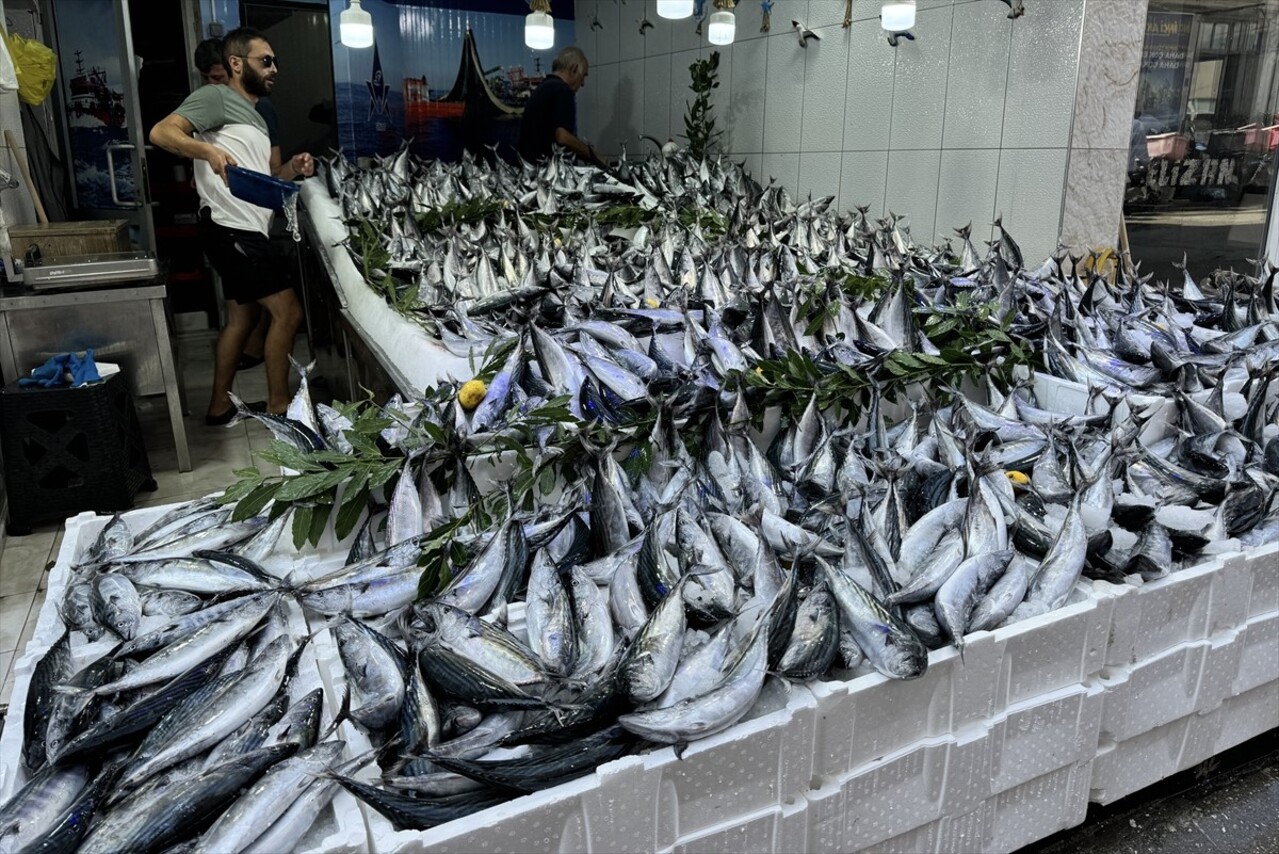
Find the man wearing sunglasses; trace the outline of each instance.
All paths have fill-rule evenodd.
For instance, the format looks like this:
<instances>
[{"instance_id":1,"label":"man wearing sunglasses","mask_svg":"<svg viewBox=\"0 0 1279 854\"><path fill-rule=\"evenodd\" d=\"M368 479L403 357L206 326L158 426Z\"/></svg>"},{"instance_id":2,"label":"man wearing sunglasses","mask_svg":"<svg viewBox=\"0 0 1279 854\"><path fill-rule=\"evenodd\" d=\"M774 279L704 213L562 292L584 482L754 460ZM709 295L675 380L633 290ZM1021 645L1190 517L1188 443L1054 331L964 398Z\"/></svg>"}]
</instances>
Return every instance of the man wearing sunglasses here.
<instances>
[{"instance_id":1,"label":"man wearing sunglasses","mask_svg":"<svg viewBox=\"0 0 1279 854\"><path fill-rule=\"evenodd\" d=\"M223 41L223 65L230 76L227 85L206 85L196 90L174 112L155 125L149 137L153 143L174 154L194 159L197 190L201 200L201 225L206 254L222 280L227 303L227 322L217 340L213 388L205 423L213 426L229 423L235 414L229 396L241 351L264 309L272 318L264 349L268 387L267 411L283 414L289 402L288 357L302 319L302 308L290 284L283 257L272 251L268 238L273 211L239 200L228 191L226 167L237 166L287 180L314 175L314 161L309 153L296 154L276 170L271 169L271 144L266 123L255 109L256 100L272 93L278 72L276 57L263 34L248 27L230 31Z\"/></svg>"}]
</instances>

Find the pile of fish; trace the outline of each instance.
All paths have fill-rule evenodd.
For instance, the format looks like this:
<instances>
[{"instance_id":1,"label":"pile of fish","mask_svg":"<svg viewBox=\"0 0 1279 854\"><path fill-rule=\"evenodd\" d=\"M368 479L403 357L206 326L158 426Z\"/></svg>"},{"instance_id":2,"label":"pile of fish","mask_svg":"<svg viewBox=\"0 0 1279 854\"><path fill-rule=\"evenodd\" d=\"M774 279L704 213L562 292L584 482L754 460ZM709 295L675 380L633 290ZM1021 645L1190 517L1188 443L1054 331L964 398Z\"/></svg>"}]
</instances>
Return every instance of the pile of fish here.
<instances>
[{"instance_id":1,"label":"pile of fish","mask_svg":"<svg viewBox=\"0 0 1279 854\"><path fill-rule=\"evenodd\" d=\"M509 198L510 207L432 235L387 234L391 272L420 294L423 321L459 352L494 354L492 380L473 411L448 394L387 402L376 454L402 471L376 498L340 566L297 559L280 539L291 513L236 522L212 499L182 505L140 532L117 517L75 565L59 608L67 631L37 666L24 712L26 787L0 809L0 850L158 850L186 843L199 850L285 850L341 786L403 828L427 828L573 778L637 749L685 744L730 728L755 710L768 685L878 673L893 680L922 677L931 650L1065 605L1083 578L1141 583L1226 551L1279 539L1279 425L1276 412L1279 328L1272 273L1264 280L1225 272L1171 286L1123 276L1112 282L1062 257L1030 270L1006 230L981 254L961 230L959 250L918 247L900 221L830 213L828 200L792 205L779 187L760 188L733 165L664 158L605 174L554 161L544 167L420 164L403 154L372 170L331 169L349 217L406 230L417 214L454 199ZM1025 383L967 393L938 382L893 420L876 394L864 419L802 394L765 435L757 428L765 390L740 380L766 358L800 352L826 370L878 371L892 352L931 353L922 318L957 305L986 306L994 323L1034 348L1052 374L1039 388L1077 388L1090 400L1072 415ZM729 224L713 239L667 215L655 230L602 236L590 218L554 236L520 225L521 216L606 206L616 197L654 210L701 204ZM291 628L299 605L312 632L332 638L346 699L331 716L366 733L377 755L357 755L320 728L320 694L301 695L292 674L307 639ZM240 411L303 453L367 454L349 411L310 403L306 374L286 417ZM475 483L473 455L493 452L492 437L527 440L536 467L555 473L555 489ZM454 557L443 585L420 598L421 566L446 536ZM561 424L521 431L524 420L559 398L568 402ZM867 300L842 284L848 275L883 278L883 292Z\"/></svg>"}]
</instances>

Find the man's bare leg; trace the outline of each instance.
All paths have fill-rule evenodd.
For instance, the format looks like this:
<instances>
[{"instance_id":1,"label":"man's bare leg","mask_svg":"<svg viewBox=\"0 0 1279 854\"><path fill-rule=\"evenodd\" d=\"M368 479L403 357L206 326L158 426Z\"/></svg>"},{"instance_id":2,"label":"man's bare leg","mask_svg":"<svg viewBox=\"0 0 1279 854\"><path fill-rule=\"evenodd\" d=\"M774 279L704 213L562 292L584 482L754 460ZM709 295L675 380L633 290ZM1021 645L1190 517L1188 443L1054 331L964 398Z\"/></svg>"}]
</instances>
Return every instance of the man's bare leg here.
<instances>
[{"instance_id":1,"label":"man's bare leg","mask_svg":"<svg viewBox=\"0 0 1279 854\"><path fill-rule=\"evenodd\" d=\"M268 390L267 412L281 415L286 411L290 400L289 387L289 365L288 358L292 351L294 340L303 318L302 306L292 288L288 288L259 300L259 304L270 313L271 321L265 341L264 353Z\"/></svg>"},{"instance_id":2,"label":"man's bare leg","mask_svg":"<svg viewBox=\"0 0 1279 854\"><path fill-rule=\"evenodd\" d=\"M244 346L243 356L254 365L261 363L264 359L265 340L270 322L270 312L263 312L258 322L253 329Z\"/></svg>"},{"instance_id":3,"label":"man's bare leg","mask_svg":"<svg viewBox=\"0 0 1279 854\"><path fill-rule=\"evenodd\" d=\"M213 385L211 397L207 413L210 417L222 416L232 408L229 396L240 356L245 342L258 320L261 310L256 303L242 304L229 298L226 302L227 310L227 323L220 333L216 342Z\"/></svg>"}]
</instances>

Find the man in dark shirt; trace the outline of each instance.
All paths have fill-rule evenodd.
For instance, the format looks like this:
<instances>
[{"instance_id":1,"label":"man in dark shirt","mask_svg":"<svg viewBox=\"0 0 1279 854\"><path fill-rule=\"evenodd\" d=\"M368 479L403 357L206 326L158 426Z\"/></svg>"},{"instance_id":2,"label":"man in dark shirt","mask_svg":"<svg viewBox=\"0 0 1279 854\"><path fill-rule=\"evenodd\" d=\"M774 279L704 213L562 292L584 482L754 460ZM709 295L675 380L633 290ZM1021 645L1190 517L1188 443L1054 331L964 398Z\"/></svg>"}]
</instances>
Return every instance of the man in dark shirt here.
<instances>
[{"instance_id":1,"label":"man in dark shirt","mask_svg":"<svg viewBox=\"0 0 1279 854\"><path fill-rule=\"evenodd\" d=\"M575 94L583 85L588 73L588 62L581 49L574 46L563 49L553 61L551 73L532 94L525 108L520 131L519 152L524 159L530 162L537 162L549 157L556 143L568 149L586 162L604 166L592 147L576 137L576 111Z\"/></svg>"}]
</instances>

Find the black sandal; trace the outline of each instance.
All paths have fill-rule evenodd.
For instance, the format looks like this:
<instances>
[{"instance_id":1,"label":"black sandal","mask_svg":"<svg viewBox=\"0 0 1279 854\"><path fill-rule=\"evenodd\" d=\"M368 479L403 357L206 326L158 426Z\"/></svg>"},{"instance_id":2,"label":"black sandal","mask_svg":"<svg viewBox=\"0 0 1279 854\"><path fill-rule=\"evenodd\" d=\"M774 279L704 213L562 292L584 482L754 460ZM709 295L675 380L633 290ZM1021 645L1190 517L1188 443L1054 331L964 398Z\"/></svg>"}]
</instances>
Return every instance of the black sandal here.
<instances>
[{"instance_id":1,"label":"black sandal","mask_svg":"<svg viewBox=\"0 0 1279 854\"><path fill-rule=\"evenodd\" d=\"M264 363L264 356L254 356L247 354L242 354L239 358L237 366L237 370L248 370Z\"/></svg>"},{"instance_id":2,"label":"black sandal","mask_svg":"<svg viewBox=\"0 0 1279 854\"><path fill-rule=\"evenodd\" d=\"M205 415L205 422L206 426L214 427L225 426L231 423L236 417L238 413L236 408L233 407L226 412L220 415ZM260 413L266 411L266 401L255 401L246 404L246 409L251 412L256 412Z\"/></svg>"}]
</instances>

